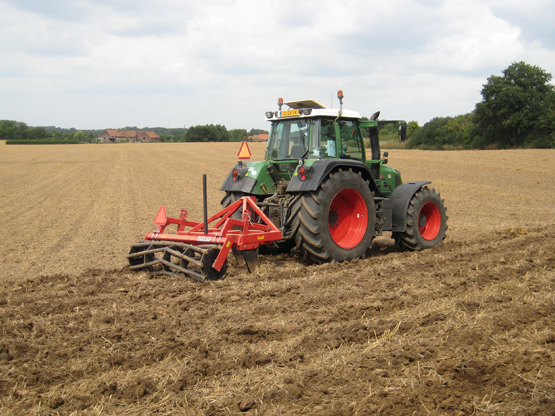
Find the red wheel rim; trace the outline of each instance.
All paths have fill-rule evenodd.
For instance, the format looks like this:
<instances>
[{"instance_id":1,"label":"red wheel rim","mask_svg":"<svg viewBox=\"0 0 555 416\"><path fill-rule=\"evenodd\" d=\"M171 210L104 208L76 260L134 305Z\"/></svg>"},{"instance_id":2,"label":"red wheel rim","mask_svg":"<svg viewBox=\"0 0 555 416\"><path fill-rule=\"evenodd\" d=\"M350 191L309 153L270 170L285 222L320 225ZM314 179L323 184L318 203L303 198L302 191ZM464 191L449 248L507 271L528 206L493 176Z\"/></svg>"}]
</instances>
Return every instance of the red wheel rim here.
<instances>
[{"instance_id":1,"label":"red wheel rim","mask_svg":"<svg viewBox=\"0 0 555 416\"><path fill-rule=\"evenodd\" d=\"M355 190L350 188L343 190L336 194L331 203L328 215L328 223L330 234L334 242L340 247L344 249L350 249L358 245L362 240L366 232L368 224L367 211L367 206L365 201L361 194Z\"/></svg>"},{"instance_id":2,"label":"red wheel rim","mask_svg":"<svg viewBox=\"0 0 555 416\"><path fill-rule=\"evenodd\" d=\"M435 204L431 202L426 202L422 207L420 211L418 219L419 231L422 237L426 240L430 241L436 238L439 233L441 226L441 216L440 212L438 208Z\"/></svg>"}]
</instances>

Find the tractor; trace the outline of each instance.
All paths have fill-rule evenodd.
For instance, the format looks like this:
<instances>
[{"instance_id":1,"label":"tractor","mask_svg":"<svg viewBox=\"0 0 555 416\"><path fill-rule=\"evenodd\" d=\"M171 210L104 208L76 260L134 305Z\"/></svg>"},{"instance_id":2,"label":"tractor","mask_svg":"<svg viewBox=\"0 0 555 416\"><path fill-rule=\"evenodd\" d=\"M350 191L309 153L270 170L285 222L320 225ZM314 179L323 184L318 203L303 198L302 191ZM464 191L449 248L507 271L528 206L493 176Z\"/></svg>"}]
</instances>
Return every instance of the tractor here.
<instances>
[{"instance_id":1,"label":"tractor","mask_svg":"<svg viewBox=\"0 0 555 416\"><path fill-rule=\"evenodd\" d=\"M128 256L131 269L147 269L154 273L189 276L199 281L224 278L228 252L232 250L237 257L243 257L250 272L257 266L259 251L297 251L306 259L315 263L348 261L368 256L374 238L389 230L398 249L417 251L435 246L444 240L447 227L446 207L438 192L427 186L431 181L402 182L400 173L388 165L388 153L381 154L378 131L389 123L398 126L400 140L406 139L406 123L401 120L379 120L379 111L366 120L357 112L343 109L343 91L338 92L339 109L328 108L314 100L284 102L278 98L278 110L265 112L271 128L264 161L240 161L233 167L220 189L225 195L222 200L223 210L208 219L205 207L204 223L188 221L186 211L182 211L180 218L168 218L163 206L154 220L159 230L148 234L142 242L133 245ZM364 136L369 137L371 157L366 159ZM166 226L177 225L177 233L165 233Z\"/></svg>"}]
</instances>

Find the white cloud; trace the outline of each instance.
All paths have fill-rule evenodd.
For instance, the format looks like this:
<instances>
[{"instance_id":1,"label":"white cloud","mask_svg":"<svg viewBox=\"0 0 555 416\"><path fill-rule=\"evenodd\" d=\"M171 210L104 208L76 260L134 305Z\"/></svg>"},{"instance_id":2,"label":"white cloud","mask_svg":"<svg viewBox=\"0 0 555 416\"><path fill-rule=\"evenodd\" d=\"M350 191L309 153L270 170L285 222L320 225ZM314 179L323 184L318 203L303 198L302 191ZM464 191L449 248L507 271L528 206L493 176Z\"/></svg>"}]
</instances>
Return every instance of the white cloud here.
<instances>
[{"instance_id":1,"label":"white cloud","mask_svg":"<svg viewBox=\"0 0 555 416\"><path fill-rule=\"evenodd\" d=\"M524 5L516 0L375 1L349 0L341 2L325 0L315 1L206 0L202 2L175 0L52 0L45 2L26 0L0 0L0 117L24 121L31 125L57 125L65 127L90 128L118 127L127 125L150 126L176 126L212 123L241 128L264 127L263 112L274 107L278 95L288 99L314 98L329 104L337 89L342 88L346 95L346 106L368 115L380 108L384 117L414 119L423 123L436 116L455 115L471 111L479 100L481 86L491 74L498 74L513 61L523 60L553 73L555 67L553 12L547 0L531 0Z\"/></svg>"}]
</instances>

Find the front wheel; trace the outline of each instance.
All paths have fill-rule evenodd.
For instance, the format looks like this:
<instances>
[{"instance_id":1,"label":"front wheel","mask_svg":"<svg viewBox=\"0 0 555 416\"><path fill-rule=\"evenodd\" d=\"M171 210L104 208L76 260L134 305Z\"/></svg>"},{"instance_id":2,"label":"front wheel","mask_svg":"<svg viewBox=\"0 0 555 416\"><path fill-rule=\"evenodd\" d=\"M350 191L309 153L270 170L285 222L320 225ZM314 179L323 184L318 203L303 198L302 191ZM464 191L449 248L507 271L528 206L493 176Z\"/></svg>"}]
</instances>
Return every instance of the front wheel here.
<instances>
[{"instance_id":1,"label":"front wheel","mask_svg":"<svg viewBox=\"0 0 555 416\"><path fill-rule=\"evenodd\" d=\"M337 261L349 261L355 258L365 257L367 249L371 246L374 235L375 223L375 207L372 193L369 188L368 182L363 180L360 173L356 173L351 170L346 171L339 170L330 174L321 184L317 191L304 194L294 204L292 208L291 228L297 249L316 262Z\"/></svg>"},{"instance_id":2,"label":"front wheel","mask_svg":"<svg viewBox=\"0 0 555 416\"><path fill-rule=\"evenodd\" d=\"M447 220L446 209L443 201L435 190L425 186L417 191L410 201L406 216L406 222L407 226L405 232L394 232L393 237L398 248L402 250L406 250L417 251L429 248L440 243L445 239L447 227Z\"/></svg>"}]
</instances>

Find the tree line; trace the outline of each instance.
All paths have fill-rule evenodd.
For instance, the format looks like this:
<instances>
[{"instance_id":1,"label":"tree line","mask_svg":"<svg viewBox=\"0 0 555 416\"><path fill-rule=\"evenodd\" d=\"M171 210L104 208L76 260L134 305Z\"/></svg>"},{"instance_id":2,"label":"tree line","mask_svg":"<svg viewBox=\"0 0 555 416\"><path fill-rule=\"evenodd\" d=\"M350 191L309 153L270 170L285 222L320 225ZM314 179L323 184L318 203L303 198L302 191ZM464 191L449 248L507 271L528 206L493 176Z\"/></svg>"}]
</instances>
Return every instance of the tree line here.
<instances>
[{"instance_id":1,"label":"tree line","mask_svg":"<svg viewBox=\"0 0 555 416\"><path fill-rule=\"evenodd\" d=\"M153 129L160 137L160 141L165 142L235 142L246 141L249 137L263 132L268 133L264 130L254 129L248 131L245 129L236 129L228 130L224 125L199 125L190 127L186 129L179 129L182 131L174 131L178 129L173 129L172 131L160 132Z\"/></svg>"},{"instance_id":2,"label":"tree line","mask_svg":"<svg viewBox=\"0 0 555 416\"><path fill-rule=\"evenodd\" d=\"M73 129L62 129L50 126L48 127L30 127L24 122L9 120L0 120L0 140L7 140L8 142L35 144L70 143L93 142L98 135L100 131L89 130L85 131Z\"/></svg>"},{"instance_id":3,"label":"tree line","mask_svg":"<svg viewBox=\"0 0 555 416\"><path fill-rule=\"evenodd\" d=\"M96 143L98 136L105 130L90 130L64 129L52 126L44 127L30 127L24 122L9 120L0 120L0 140L6 140L13 143L39 144L64 143ZM224 125L201 125L188 128L175 128L149 127L141 128L130 126L118 130L129 131L153 131L159 135L162 142L238 142L246 140L251 136L269 132L259 129L252 129L248 131L244 129L236 129L228 130Z\"/></svg>"}]
</instances>

